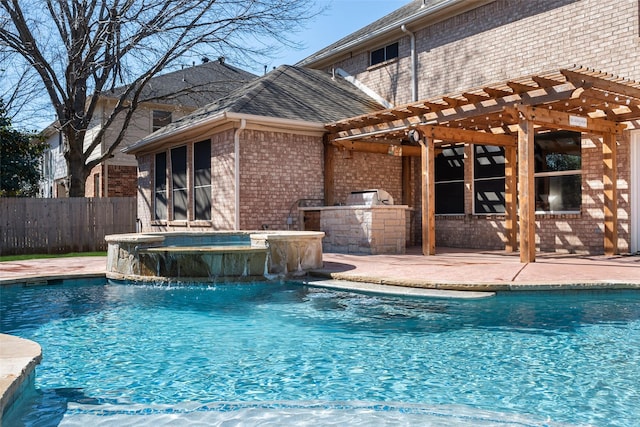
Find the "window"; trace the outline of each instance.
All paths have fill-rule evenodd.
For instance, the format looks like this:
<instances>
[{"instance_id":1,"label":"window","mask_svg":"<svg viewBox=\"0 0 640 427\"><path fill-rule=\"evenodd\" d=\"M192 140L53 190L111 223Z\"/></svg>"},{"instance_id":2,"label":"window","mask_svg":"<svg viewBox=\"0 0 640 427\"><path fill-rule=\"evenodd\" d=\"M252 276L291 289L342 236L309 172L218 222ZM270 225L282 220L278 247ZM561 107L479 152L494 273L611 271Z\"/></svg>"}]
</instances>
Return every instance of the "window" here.
<instances>
[{"instance_id":1,"label":"window","mask_svg":"<svg viewBox=\"0 0 640 427\"><path fill-rule=\"evenodd\" d=\"M209 221L212 217L212 192L211 143L210 139L190 145L173 148L168 152L163 152L155 154L154 189L154 220L160 220L185 221L190 220Z\"/></svg>"},{"instance_id":2,"label":"window","mask_svg":"<svg viewBox=\"0 0 640 427\"><path fill-rule=\"evenodd\" d=\"M579 212L581 207L581 136L580 132L560 131L558 132L550 132L536 135L535 140L535 193L536 211L551 212Z\"/></svg>"},{"instance_id":3,"label":"window","mask_svg":"<svg viewBox=\"0 0 640 427\"><path fill-rule=\"evenodd\" d=\"M435 156L435 210L436 214L460 214L464 213L464 146L461 145L452 147L444 148Z\"/></svg>"},{"instance_id":4,"label":"window","mask_svg":"<svg viewBox=\"0 0 640 427\"><path fill-rule=\"evenodd\" d=\"M44 152L44 158L42 162L42 166L43 178L50 178L52 174L52 167L51 169L52 161L52 153L51 149L49 149Z\"/></svg>"},{"instance_id":5,"label":"window","mask_svg":"<svg viewBox=\"0 0 640 427\"><path fill-rule=\"evenodd\" d=\"M153 110L153 114L152 133L167 125L172 122L172 113L169 111L158 110Z\"/></svg>"},{"instance_id":6,"label":"window","mask_svg":"<svg viewBox=\"0 0 640 427\"><path fill-rule=\"evenodd\" d=\"M394 43L379 49L372 51L370 57L370 65L374 65L399 57L399 42Z\"/></svg>"},{"instance_id":7,"label":"window","mask_svg":"<svg viewBox=\"0 0 640 427\"><path fill-rule=\"evenodd\" d=\"M479 214L505 213L505 163L506 161L504 148L496 146L474 145L474 213Z\"/></svg>"},{"instance_id":8,"label":"window","mask_svg":"<svg viewBox=\"0 0 640 427\"><path fill-rule=\"evenodd\" d=\"M173 220L187 220L188 199L187 174L187 146L182 146L171 150L171 169L172 185L173 207Z\"/></svg>"},{"instance_id":9,"label":"window","mask_svg":"<svg viewBox=\"0 0 640 427\"><path fill-rule=\"evenodd\" d=\"M211 181L211 142L209 140L200 142L194 144L194 159L193 163L194 167L194 216L195 220L211 220L211 192L212 188Z\"/></svg>"},{"instance_id":10,"label":"window","mask_svg":"<svg viewBox=\"0 0 640 427\"><path fill-rule=\"evenodd\" d=\"M167 178L166 165L166 152L165 152L155 154L155 161L154 206L154 219L159 220L167 220L167 200L168 196L166 178Z\"/></svg>"},{"instance_id":11,"label":"window","mask_svg":"<svg viewBox=\"0 0 640 427\"><path fill-rule=\"evenodd\" d=\"M95 174L94 177L94 197L98 198L100 195L101 183L100 174Z\"/></svg>"}]
</instances>

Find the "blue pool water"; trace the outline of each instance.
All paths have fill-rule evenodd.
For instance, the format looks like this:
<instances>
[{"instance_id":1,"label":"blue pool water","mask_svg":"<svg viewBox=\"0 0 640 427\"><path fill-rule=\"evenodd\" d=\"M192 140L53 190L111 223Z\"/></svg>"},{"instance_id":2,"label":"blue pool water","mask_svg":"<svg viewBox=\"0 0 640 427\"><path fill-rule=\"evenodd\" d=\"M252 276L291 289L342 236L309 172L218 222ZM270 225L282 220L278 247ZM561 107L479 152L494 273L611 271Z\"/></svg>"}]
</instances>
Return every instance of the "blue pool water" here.
<instances>
[{"instance_id":1,"label":"blue pool water","mask_svg":"<svg viewBox=\"0 0 640 427\"><path fill-rule=\"evenodd\" d=\"M1 289L0 331L40 342L44 357L37 371L35 387L4 419L4 426L235 425L319 425L545 426L570 425L631 426L640 424L640 292L532 293L503 294L482 300L407 299L336 291L295 283L265 283L206 286L164 286L88 283L29 288L13 287Z\"/></svg>"}]
</instances>

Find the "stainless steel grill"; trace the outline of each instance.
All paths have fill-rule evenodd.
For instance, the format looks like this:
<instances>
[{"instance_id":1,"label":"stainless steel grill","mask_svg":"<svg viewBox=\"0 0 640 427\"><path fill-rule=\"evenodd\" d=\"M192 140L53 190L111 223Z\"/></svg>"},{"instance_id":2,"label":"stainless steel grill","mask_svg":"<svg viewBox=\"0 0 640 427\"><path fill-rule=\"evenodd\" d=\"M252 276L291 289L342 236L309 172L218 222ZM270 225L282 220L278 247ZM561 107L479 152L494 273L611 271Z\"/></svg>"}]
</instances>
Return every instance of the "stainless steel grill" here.
<instances>
[{"instance_id":1,"label":"stainless steel grill","mask_svg":"<svg viewBox=\"0 0 640 427\"><path fill-rule=\"evenodd\" d=\"M368 190L353 191L347 196L346 205L351 206L363 206L386 205L393 205L394 203L393 199L390 194L383 190L379 189L370 189Z\"/></svg>"}]
</instances>

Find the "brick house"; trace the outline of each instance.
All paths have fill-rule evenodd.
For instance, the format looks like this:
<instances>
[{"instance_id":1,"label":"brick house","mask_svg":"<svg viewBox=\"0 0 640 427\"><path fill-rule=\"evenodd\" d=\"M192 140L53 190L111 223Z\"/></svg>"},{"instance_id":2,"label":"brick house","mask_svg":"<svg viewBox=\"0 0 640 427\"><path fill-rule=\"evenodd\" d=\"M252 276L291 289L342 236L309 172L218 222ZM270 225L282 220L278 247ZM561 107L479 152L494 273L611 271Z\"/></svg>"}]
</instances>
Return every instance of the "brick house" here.
<instances>
[{"instance_id":1,"label":"brick house","mask_svg":"<svg viewBox=\"0 0 640 427\"><path fill-rule=\"evenodd\" d=\"M142 223L142 230L182 230L285 229L297 226L297 206L322 204L324 188L323 166L325 123L354 113L361 114L380 110L382 106L340 77L333 77L325 72L290 66L281 66L229 95L170 124L126 149L126 153L134 154L138 160L138 215ZM381 173L379 177L381 184L385 178Z\"/></svg>"},{"instance_id":2,"label":"brick house","mask_svg":"<svg viewBox=\"0 0 640 427\"><path fill-rule=\"evenodd\" d=\"M226 157L212 153L211 169L231 170L234 162L249 162L256 156L267 162L240 172L240 179L250 171L262 175L250 185L231 186L231 178L215 175L212 185L227 183L223 191L214 191L210 224L191 222L189 206L185 225L221 228L291 227L291 207L301 198L322 198L325 205L342 204L352 189L383 188L396 200L411 207L409 242L422 242L425 253L441 246L515 250L519 242L522 261L535 260L535 250L572 253L637 252L640 248L640 130L640 58L639 9L636 1L556 0L533 2L522 0L416 0L301 61L297 65L348 83L382 107L377 111L341 111L337 106L324 113L343 117L326 120L324 128L318 127L307 147L282 150L283 145L258 133L241 132L248 146L251 136L262 143L260 153L226 150ZM173 128L172 140L151 136L129 152L138 154L141 192L140 218L153 212L154 192L168 194L167 189L154 183L153 152L139 151L148 144L166 144L165 158L170 156L171 144L183 141L175 132L189 135L188 120L182 129ZM309 179L305 172L312 164L314 185L308 192L291 191L291 184ZM305 98L278 100L281 109L294 109L310 101ZM237 121L224 139L228 146L242 125ZM266 117L279 116L280 112L256 111ZM290 172L285 166L297 163L305 166ZM193 203L193 191L187 191L188 206ZM232 220L232 205L242 219ZM199 133L189 139L202 141L205 134ZM278 189L277 197L269 198L272 189ZM453 134L445 129L458 128Z\"/></svg>"},{"instance_id":3,"label":"brick house","mask_svg":"<svg viewBox=\"0 0 640 427\"><path fill-rule=\"evenodd\" d=\"M203 60L202 64L185 67L178 71L162 74L151 79L141 95L142 102L127 129L122 145L127 146L171 122L227 94L234 89L245 84L257 76L226 63L223 57L215 61ZM134 156L127 155L117 150L112 158L107 159L93 169L86 183L86 197L135 197L137 190L137 164ZM48 142L50 149L45 152L42 164L44 178L40 187L40 197L65 197L67 172L64 156L64 148L63 135L56 129L57 122L45 128L42 134ZM125 87L119 87L108 93L102 93L90 131L86 134L85 147L91 143L91 135L96 133ZM89 159L97 157L109 147L117 135L108 134Z\"/></svg>"}]
</instances>

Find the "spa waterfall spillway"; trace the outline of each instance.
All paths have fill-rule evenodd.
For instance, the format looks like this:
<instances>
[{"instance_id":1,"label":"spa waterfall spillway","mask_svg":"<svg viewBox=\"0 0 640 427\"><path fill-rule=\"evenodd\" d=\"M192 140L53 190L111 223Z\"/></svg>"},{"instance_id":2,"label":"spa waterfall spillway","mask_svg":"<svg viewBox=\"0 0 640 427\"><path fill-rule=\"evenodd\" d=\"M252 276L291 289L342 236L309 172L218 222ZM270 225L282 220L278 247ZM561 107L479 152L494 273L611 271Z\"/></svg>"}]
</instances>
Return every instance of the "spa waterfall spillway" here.
<instances>
[{"instance_id":1,"label":"spa waterfall spillway","mask_svg":"<svg viewBox=\"0 0 640 427\"><path fill-rule=\"evenodd\" d=\"M322 267L322 244L323 232L301 231L245 232L235 231L233 232L166 232L111 235L104 237L108 244L107 269L107 278L117 280L146 281L152 282L162 281L201 282L233 280L260 280L304 275L309 270Z\"/></svg>"}]
</instances>

